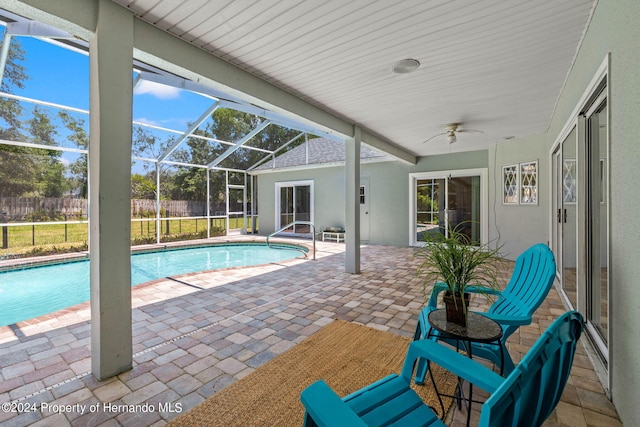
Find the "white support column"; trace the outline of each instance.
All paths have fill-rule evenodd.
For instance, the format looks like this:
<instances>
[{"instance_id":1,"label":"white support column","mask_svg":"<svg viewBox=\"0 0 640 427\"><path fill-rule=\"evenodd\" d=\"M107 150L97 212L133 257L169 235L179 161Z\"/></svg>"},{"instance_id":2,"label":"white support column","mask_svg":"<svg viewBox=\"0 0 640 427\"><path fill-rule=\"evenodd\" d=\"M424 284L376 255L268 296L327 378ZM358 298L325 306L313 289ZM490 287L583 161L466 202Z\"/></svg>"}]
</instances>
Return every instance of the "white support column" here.
<instances>
[{"instance_id":1,"label":"white support column","mask_svg":"<svg viewBox=\"0 0 640 427\"><path fill-rule=\"evenodd\" d=\"M156 208L155 231L156 243L159 244L161 243L161 196L160 185L161 165L157 160L155 164L156 178Z\"/></svg>"},{"instance_id":2,"label":"white support column","mask_svg":"<svg viewBox=\"0 0 640 427\"><path fill-rule=\"evenodd\" d=\"M211 171L207 167L206 172L207 181L206 179L207 187L206 206L207 228L207 238L211 238L211 212L210 208L211 204L211 196L210 181L210 177Z\"/></svg>"},{"instance_id":3,"label":"white support column","mask_svg":"<svg viewBox=\"0 0 640 427\"><path fill-rule=\"evenodd\" d=\"M360 271L360 214L359 197L360 175L360 160L361 132L359 126L354 126L353 138L348 138L345 142L345 240L346 247L345 268L346 273L358 274Z\"/></svg>"},{"instance_id":4,"label":"white support column","mask_svg":"<svg viewBox=\"0 0 640 427\"><path fill-rule=\"evenodd\" d=\"M242 234L246 235L247 233L247 174L245 170L244 174L244 178L243 199L243 230Z\"/></svg>"},{"instance_id":5,"label":"white support column","mask_svg":"<svg viewBox=\"0 0 640 427\"><path fill-rule=\"evenodd\" d=\"M255 216L256 198L255 186L257 181L254 175L249 175L251 187L250 193L251 201L251 211L250 222L252 231L251 234L256 234L256 220Z\"/></svg>"},{"instance_id":6,"label":"white support column","mask_svg":"<svg viewBox=\"0 0 640 427\"><path fill-rule=\"evenodd\" d=\"M226 188L225 195L226 208L225 231L225 236L229 236L229 228L230 224L229 213L230 209L229 196L229 172L227 169L225 172L225 190Z\"/></svg>"},{"instance_id":7,"label":"white support column","mask_svg":"<svg viewBox=\"0 0 640 427\"><path fill-rule=\"evenodd\" d=\"M131 301L130 220L132 108L133 14L110 0L99 0L96 32L90 43L90 146L89 150L90 218L89 238L90 244L91 334L91 363L93 373L100 381L132 368L132 322Z\"/></svg>"}]
</instances>

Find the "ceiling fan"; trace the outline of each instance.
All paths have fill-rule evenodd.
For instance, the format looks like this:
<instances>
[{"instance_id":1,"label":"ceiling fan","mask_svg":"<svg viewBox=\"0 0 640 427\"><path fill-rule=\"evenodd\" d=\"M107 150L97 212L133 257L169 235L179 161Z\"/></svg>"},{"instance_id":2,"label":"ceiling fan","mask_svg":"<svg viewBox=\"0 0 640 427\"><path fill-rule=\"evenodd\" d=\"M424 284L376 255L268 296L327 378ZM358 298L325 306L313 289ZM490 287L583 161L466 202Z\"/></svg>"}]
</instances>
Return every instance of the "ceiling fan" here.
<instances>
[{"instance_id":1,"label":"ceiling fan","mask_svg":"<svg viewBox=\"0 0 640 427\"><path fill-rule=\"evenodd\" d=\"M477 133L482 133L482 131L469 129L457 129L463 124L459 123L450 123L445 126L445 132L437 134L427 139L422 143L425 143L439 136L446 135L447 141L451 144L457 141L456 133L464 132Z\"/></svg>"}]
</instances>

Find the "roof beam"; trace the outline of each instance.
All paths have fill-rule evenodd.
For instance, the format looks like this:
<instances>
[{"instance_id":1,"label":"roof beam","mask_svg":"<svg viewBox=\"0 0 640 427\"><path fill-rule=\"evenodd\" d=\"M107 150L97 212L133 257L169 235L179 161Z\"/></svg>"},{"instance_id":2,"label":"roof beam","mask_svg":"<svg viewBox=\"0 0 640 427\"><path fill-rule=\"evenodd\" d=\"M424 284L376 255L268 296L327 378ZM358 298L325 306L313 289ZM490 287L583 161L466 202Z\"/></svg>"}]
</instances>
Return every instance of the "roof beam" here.
<instances>
[{"instance_id":1,"label":"roof beam","mask_svg":"<svg viewBox=\"0 0 640 427\"><path fill-rule=\"evenodd\" d=\"M402 148L394 144L389 143L378 137L364 130L361 130L361 134L362 142L369 146L407 163L412 164L416 164L417 160L415 155L409 153Z\"/></svg>"},{"instance_id":2,"label":"roof beam","mask_svg":"<svg viewBox=\"0 0 640 427\"><path fill-rule=\"evenodd\" d=\"M244 145L256 135L272 123L270 122L272 121L266 120L261 123L255 128L241 139L233 146L229 147L225 152L212 162L208 166L208 168L212 168L217 166L221 162Z\"/></svg>"},{"instance_id":3,"label":"roof beam","mask_svg":"<svg viewBox=\"0 0 640 427\"><path fill-rule=\"evenodd\" d=\"M12 22L7 24L6 32L14 36L20 36L43 37L61 39L72 39L76 38L69 33L36 21L24 21L20 22Z\"/></svg>"}]
</instances>

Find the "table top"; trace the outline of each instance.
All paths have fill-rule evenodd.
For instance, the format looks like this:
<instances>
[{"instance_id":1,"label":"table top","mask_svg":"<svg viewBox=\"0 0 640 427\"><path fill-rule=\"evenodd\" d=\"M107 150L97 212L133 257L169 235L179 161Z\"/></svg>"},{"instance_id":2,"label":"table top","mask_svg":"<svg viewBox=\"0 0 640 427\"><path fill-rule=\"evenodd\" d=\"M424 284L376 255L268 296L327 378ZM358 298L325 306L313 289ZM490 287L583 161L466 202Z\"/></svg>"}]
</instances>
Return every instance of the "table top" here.
<instances>
[{"instance_id":1,"label":"table top","mask_svg":"<svg viewBox=\"0 0 640 427\"><path fill-rule=\"evenodd\" d=\"M502 337L502 329L498 323L491 319L479 313L468 311L467 327L446 321L446 309L437 309L429 313L428 320L431 326L438 331L452 338L477 342L494 342L498 340Z\"/></svg>"}]
</instances>

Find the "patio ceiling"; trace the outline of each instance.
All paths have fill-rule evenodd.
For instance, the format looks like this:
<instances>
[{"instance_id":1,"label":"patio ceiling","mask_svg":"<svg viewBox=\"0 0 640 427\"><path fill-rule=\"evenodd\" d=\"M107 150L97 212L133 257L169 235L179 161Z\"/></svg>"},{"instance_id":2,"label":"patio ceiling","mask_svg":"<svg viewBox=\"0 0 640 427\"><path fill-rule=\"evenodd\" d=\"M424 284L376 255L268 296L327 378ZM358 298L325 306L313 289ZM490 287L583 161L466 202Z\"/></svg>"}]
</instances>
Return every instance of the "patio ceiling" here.
<instances>
[{"instance_id":1,"label":"patio ceiling","mask_svg":"<svg viewBox=\"0 0 640 427\"><path fill-rule=\"evenodd\" d=\"M487 148L497 142L546 132L557 100L597 0L562 0L511 1L497 0L407 0L387 1L353 0L302 1L286 0L235 1L151 0L113 0L132 11L143 20L223 59L335 115L378 135L419 156ZM431 136L444 133L447 123L461 123L460 129L474 129L482 132L458 133L456 142L450 145L444 134L425 142ZM405 58L417 59L421 66L413 73L399 74L392 72L393 64Z\"/></svg>"}]
</instances>

